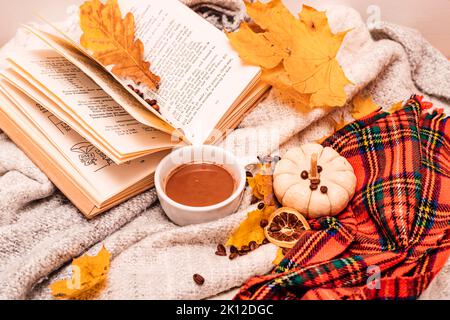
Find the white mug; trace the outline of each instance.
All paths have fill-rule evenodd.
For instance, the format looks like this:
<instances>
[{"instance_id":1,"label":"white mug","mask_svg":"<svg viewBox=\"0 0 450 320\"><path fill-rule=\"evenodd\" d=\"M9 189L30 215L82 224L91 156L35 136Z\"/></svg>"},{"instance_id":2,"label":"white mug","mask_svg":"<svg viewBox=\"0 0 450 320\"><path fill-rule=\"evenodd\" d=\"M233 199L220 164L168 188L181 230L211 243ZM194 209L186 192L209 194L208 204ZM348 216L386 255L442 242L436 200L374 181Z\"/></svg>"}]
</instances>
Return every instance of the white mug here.
<instances>
[{"instance_id":1,"label":"white mug","mask_svg":"<svg viewBox=\"0 0 450 320\"><path fill-rule=\"evenodd\" d=\"M163 159L158 166L155 175L155 187L162 207L169 219L178 225L183 226L204 223L220 219L236 212L241 202L246 182L246 174L244 168L233 154L221 148L207 145L201 146L190 146L177 149ZM167 181L174 170L183 165L191 163L207 163L220 165L231 174L235 182L235 189L232 195L224 201L214 205L202 207L194 207L188 206L178 203L167 196L165 189Z\"/></svg>"}]
</instances>

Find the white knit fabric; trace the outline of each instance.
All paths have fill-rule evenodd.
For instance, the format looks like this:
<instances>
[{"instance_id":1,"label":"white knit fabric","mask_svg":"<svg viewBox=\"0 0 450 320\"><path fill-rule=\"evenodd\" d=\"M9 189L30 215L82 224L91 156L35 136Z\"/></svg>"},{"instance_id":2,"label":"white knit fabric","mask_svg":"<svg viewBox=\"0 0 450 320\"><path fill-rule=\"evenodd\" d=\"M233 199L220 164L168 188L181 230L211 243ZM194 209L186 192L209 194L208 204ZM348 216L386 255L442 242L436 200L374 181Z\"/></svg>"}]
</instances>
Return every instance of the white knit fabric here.
<instances>
[{"instance_id":1,"label":"white knit fabric","mask_svg":"<svg viewBox=\"0 0 450 320\"><path fill-rule=\"evenodd\" d=\"M206 224L178 228L168 220L158 204L154 190L145 193L88 222L54 187L48 179L4 134L0 134L0 299L50 299L49 284L58 279L67 278L71 276L70 259L86 253L95 254L104 245L112 254L111 270L104 290L95 299L199 299L211 297L239 286L249 277L270 272L277 249L272 245L265 245L248 255L231 261L225 257L219 257L214 254L216 245L224 242L246 216L249 199L248 191L240 212L222 220ZM385 108L416 93L429 94L428 99L449 110L450 102L450 63L417 34L411 30L382 23L371 33L379 40L375 41L358 15L352 8L334 7L327 11L333 30L340 31L353 28L346 38L338 58L346 73L354 85L348 89L349 98L361 91L370 93L376 102ZM336 110L317 109L307 112L298 108L295 102L273 90L265 101L244 119L239 129L232 133L224 144L246 162L255 161L256 155L264 155L278 150L277 140L281 143L280 153L295 145L321 138L333 130L332 117L349 117L347 108ZM196 1L192 0L188 3L215 24L232 30L245 15L241 1L208 0ZM438 278L433 286L448 295L449 283ZM32 40L21 32L13 41L30 46ZM192 279L194 272L203 275L206 280L203 286L197 286ZM430 292L427 297L436 298L438 293ZM8 53L8 45L0 54ZM222 298L233 296L229 293Z\"/></svg>"}]
</instances>

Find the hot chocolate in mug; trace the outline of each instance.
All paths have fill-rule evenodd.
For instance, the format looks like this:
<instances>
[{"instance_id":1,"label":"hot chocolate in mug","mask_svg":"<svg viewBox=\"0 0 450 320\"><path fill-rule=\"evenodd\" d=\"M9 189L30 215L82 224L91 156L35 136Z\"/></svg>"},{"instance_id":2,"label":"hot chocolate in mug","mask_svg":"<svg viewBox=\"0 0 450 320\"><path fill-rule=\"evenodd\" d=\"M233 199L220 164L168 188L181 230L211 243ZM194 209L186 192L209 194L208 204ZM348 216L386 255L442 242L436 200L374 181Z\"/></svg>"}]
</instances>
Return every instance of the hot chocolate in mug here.
<instances>
[{"instance_id":1,"label":"hot chocolate in mug","mask_svg":"<svg viewBox=\"0 0 450 320\"><path fill-rule=\"evenodd\" d=\"M175 150L160 162L155 174L155 185L161 205L167 216L176 224L182 226L209 222L223 218L235 212L241 203L246 181L246 174L244 168L233 154L219 147L204 145L183 147Z\"/></svg>"}]
</instances>

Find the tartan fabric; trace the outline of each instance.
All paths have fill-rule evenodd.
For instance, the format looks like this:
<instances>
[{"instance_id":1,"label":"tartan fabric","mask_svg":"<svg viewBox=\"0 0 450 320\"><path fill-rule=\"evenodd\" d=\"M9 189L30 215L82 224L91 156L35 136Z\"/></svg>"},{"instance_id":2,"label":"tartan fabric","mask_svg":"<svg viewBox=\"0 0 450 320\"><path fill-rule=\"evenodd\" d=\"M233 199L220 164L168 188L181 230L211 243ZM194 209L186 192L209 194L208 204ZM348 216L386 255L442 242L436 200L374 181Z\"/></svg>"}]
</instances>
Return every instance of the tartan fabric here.
<instances>
[{"instance_id":1,"label":"tartan fabric","mask_svg":"<svg viewBox=\"0 0 450 320\"><path fill-rule=\"evenodd\" d=\"M423 102L421 97L413 96L404 108L392 114L376 113L347 126L325 141L323 145L330 146L347 158L354 168L358 181L355 196L344 212L337 216L310 221L312 230L306 232L277 268L270 275L251 278L241 289L235 299L413 299L417 298L443 266L450 254L450 149L449 138L450 128L446 117L440 112L421 114L429 105Z\"/></svg>"}]
</instances>

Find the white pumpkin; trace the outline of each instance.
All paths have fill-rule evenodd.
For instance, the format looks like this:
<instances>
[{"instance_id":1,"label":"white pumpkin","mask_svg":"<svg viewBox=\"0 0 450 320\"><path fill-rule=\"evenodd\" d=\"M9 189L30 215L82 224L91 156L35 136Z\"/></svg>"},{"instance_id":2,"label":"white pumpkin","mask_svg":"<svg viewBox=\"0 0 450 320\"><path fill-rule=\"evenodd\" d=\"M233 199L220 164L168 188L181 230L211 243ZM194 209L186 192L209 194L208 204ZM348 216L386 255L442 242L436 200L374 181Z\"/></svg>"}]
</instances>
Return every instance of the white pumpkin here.
<instances>
[{"instance_id":1,"label":"white pumpkin","mask_svg":"<svg viewBox=\"0 0 450 320\"><path fill-rule=\"evenodd\" d=\"M332 148L328 147L324 147L319 144L307 144L298 148L294 148L288 151L285 155L277 164L274 173L274 190L277 197L283 206L293 208L297 210L308 218L316 218L324 216L333 216L338 214L344 210L354 195L357 181L353 168L348 161Z\"/></svg>"}]
</instances>

